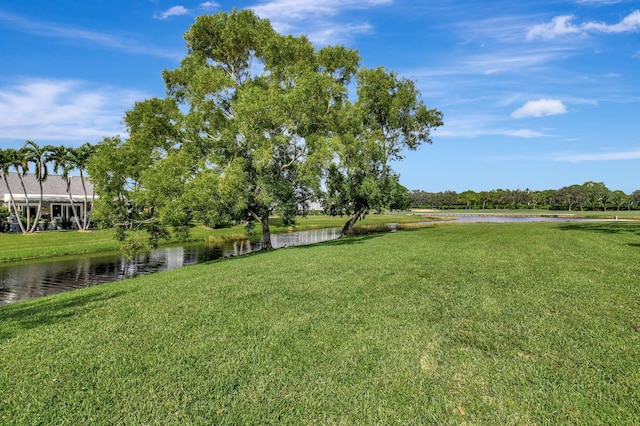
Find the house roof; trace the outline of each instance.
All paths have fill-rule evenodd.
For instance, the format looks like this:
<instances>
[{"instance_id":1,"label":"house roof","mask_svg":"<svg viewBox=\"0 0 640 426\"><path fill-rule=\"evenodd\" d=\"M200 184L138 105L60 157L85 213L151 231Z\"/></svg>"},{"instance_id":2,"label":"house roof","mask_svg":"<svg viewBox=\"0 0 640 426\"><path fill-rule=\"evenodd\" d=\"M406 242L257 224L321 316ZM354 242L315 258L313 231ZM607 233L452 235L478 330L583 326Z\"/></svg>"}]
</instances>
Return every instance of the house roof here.
<instances>
[{"instance_id":1,"label":"house roof","mask_svg":"<svg viewBox=\"0 0 640 426\"><path fill-rule=\"evenodd\" d=\"M44 200L49 201L54 201L69 202L69 197L66 180L59 175L51 175L51 173L43 183L43 190ZM27 174L22 177L26 191L30 200L38 200L40 196L40 186L34 174ZM6 177L10 188L16 201L24 201L24 191L21 185L18 173L10 172ZM73 198L84 198L85 194L80 176L70 176L71 180L70 191ZM0 201L9 201L10 197L4 177L0 178ZM92 183L86 178L84 178L87 194L91 198L94 189Z\"/></svg>"}]
</instances>

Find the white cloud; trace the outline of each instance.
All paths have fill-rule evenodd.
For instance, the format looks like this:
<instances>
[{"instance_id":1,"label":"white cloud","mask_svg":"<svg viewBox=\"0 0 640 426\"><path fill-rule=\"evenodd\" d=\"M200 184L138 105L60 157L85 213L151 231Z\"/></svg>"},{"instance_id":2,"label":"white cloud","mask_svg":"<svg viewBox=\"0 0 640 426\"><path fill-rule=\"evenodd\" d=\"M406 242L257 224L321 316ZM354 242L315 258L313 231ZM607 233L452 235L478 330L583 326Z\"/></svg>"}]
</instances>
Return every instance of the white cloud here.
<instances>
[{"instance_id":1,"label":"white cloud","mask_svg":"<svg viewBox=\"0 0 640 426\"><path fill-rule=\"evenodd\" d=\"M157 13L153 16L155 19L164 20L177 16L193 15L205 12L219 7L218 3L209 1L201 3L198 7L193 9L189 9L181 5L174 6L162 12Z\"/></svg>"},{"instance_id":2,"label":"white cloud","mask_svg":"<svg viewBox=\"0 0 640 426\"><path fill-rule=\"evenodd\" d=\"M186 15L190 13L189 10L182 6L178 5L170 8L162 12L158 13L154 16L154 18L162 20L164 20L174 16L181 16Z\"/></svg>"},{"instance_id":3,"label":"white cloud","mask_svg":"<svg viewBox=\"0 0 640 426\"><path fill-rule=\"evenodd\" d=\"M560 100L550 99L538 99L540 100L530 101L520 108L516 109L511 115L512 118L539 117L566 113L566 107Z\"/></svg>"},{"instance_id":4,"label":"white cloud","mask_svg":"<svg viewBox=\"0 0 640 426\"><path fill-rule=\"evenodd\" d=\"M437 136L447 138L473 138L489 136L498 136L523 138L548 137L549 135L541 132L529 129L513 129L502 127L503 121L498 115L486 114L469 114L447 118L445 122L445 126L437 131Z\"/></svg>"},{"instance_id":5,"label":"white cloud","mask_svg":"<svg viewBox=\"0 0 640 426\"><path fill-rule=\"evenodd\" d=\"M530 28L527 33L527 40L533 40L539 38L546 40L554 39L554 38L570 34L575 34L584 35L592 32L611 33L635 32L640 30L640 10L636 10L624 18L619 23L613 24L608 24L594 21L588 22L578 25L572 23L576 16L571 15L563 15L554 17L550 22L537 25Z\"/></svg>"},{"instance_id":6,"label":"white cloud","mask_svg":"<svg viewBox=\"0 0 640 426\"><path fill-rule=\"evenodd\" d=\"M632 32L640 30L640 10L637 10L626 16L623 20L616 24L610 25L598 22L590 22L583 24L583 30L610 33L615 33Z\"/></svg>"},{"instance_id":7,"label":"white cloud","mask_svg":"<svg viewBox=\"0 0 640 426\"><path fill-rule=\"evenodd\" d=\"M473 53L465 56L454 56L442 62L445 66L431 66L427 68L419 68L407 70L405 74L412 75L427 80L443 81L454 76L463 76L470 75L486 77L501 74L511 74L520 77L524 75L533 74L558 60L566 58L571 54L571 49L560 46L552 46L541 48L523 48L519 46L517 49L500 49L486 53L477 54ZM478 83L474 80L473 85L487 83ZM448 81L445 85L451 85Z\"/></svg>"},{"instance_id":8,"label":"white cloud","mask_svg":"<svg viewBox=\"0 0 640 426\"><path fill-rule=\"evenodd\" d=\"M371 32L374 28L369 24L365 23L365 24L342 25L336 26L329 26L325 28L318 28L306 34L309 39L316 43L323 45L345 42L352 36L356 34L366 34Z\"/></svg>"},{"instance_id":9,"label":"white cloud","mask_svg":"<svg viewBox=\"0 0 640 426\"><path fill-rule=\"evenodd\" d=\"M640 149L635 151L601 153L571 154L554 154L553 158L557 161L563 161L575 163L586 161L608 161L631 160L640 159Z\"/></svg>"},{"instance_id":10,"label":"white cloud","mask_svg":"<svg viewBox=\"0 0 640 426\"><path fill-rule=\"evenodd\" d=\"M94 141L123 132L121 122L124 111L132 107L135 101L145 98L144 94L126 90L121 90L105 87L93 87L84 82L73 80L39 80L26 80L12 86L0 87L0 139L19 142L30 139L42 143L49 141L77 142Z\"/></svg>"},{"instance_id":11,"label":"white cloud","mask_svg":"<svg viewBox=\"0 0 640 426\"><path fill-rule=\"evenodd\" d=\"M508 135L512 136L525 138L544 137L548 136L543 133L535 131L528 129L519 129L517 130L508 132Z\"/></svg>"},{"instance_id":12,"label":"white cloud","mask_svg":"<svg viewBox=\"0 0 640 426\"><path fill-rule=\"evenodd\" d=\"M484 48L486 40L497 41L504 43L513 43L520 44L522 40L522 28L526 26L530 21L530 17L511 15L506 15L502 16L494 16L490 18L458 21L453 25L460 37L464 40L463 44L472 43L481 43Z\"/></svg>"},{"instance_id":13,"label":"white cloud","mask_svg":"<svg viewBox=\"0 0 640 426\"><path fill-rule=\"evenodd\" d=\"M205 2L200 4L200 8L205 9L215 9L220 7L220 5L218 3L214 2Z\"/></svg>"},{"instance_id":14,"label":"white cloud","mask_svg":"<svg viewBox=\"0 0 640 426\"><path fill-rule=\"evenodd\" d=\"M393 3L393 0L308 0L304 1L296 0L274 0L265 2L250 8L262 18L275 19L305 19L311 16L334 16L344 10L357 9L365 9Z\"/></svg>"},{"instance_id":15,"label":"white cloud","mask_svg":"<svg viewBox=\"0 0 640 426\"><path fill-rule=\"evenodd\" d=\"M479 126L473 126L450 124L448 121L443 129L438 129L437 136L447 138L474 138L488 136L503 136L530 139L530 138L549 137L547 134L529 129L518 129L516 130L500 128L490 128Z\"/></svg>"},{"instance_id":16,"label":"white cloud","mask_svg":"<svg viewBox=\"0 0 640 426\"><path fill-rule=\"evenodd\" d=\"M572 15L565 15L554 17L551 22L543 24L536 25L530 28L527 33L527 39L532 40L536 38L541 38L547 40L560 36L568 34L573 34L581 32L580 28L570 23L575 17Z\"/></svg>"},{"instance_id":17,"label":"white cloud","mask_svg":"<svg viewBox=\"0 0 640 426\"><path fill-rule=\"evenodd\" d=\"M289 33L306 34L312 42L323 44L338 43L347 41L356 34L370 33L373 29L369 23L360 21L356 22L343 22L335 18L346 11L355 10L364 10L376 7L392 4L394 0L269 0L248 8L262 18L269 19L276 30L282 33Z\"/></svg>"}]
</instances>

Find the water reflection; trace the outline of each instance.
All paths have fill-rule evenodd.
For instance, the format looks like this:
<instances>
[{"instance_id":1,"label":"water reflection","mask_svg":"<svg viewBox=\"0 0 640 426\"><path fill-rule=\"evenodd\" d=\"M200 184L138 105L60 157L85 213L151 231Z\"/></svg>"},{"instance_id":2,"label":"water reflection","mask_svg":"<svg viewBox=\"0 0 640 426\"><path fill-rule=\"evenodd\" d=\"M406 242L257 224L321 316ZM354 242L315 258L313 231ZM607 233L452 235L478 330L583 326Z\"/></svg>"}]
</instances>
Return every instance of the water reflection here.
<instances>
[{"instance_id":1,"label":"water reflection","mask_svg":"<svg viewBox=\"0 0 640 426\"><path fill-rule=\"evenodd\" d=\"M82 259L47 261L17 265L0 265L0 306L6 304L123 279L182 267L226 257L242 255L260 249L261 243L251 243L248 239L224 244L190 244L182 246L163 247L153 251L139 254L133 260L129 261L119 254L90 256ZM311 244L339 238L341 227L273 235L272 244L274 248Z\"/></svg>"}]
</instances>

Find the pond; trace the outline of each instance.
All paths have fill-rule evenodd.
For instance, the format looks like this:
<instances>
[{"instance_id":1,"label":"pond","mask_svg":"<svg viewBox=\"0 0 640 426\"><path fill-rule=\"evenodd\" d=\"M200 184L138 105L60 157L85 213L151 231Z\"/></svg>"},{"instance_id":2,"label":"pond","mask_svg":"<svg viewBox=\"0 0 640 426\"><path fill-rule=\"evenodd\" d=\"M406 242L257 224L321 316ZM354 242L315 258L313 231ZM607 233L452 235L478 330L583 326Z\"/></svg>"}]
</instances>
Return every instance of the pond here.
<instances>
[{"instance_id":1,"label":"pond","mask_svg":"<svg viewBox=\"0 0 640 426\"><path fill-rule=\"evenodd\" d=\"M163 247L149 252L139 253L133 260L128 261L120 254L103 254L74 259L54 260L14 264L0 265L0 306L16 302L133 277L173 269L226 257L241 255L261 249L261 243L252 243L248 239L224 244L206 244L202 243ZM272 235L272 244L274 248L311 244L339 238L341 228L327 228L323 229Z\"/></svg>"}]
</instances>

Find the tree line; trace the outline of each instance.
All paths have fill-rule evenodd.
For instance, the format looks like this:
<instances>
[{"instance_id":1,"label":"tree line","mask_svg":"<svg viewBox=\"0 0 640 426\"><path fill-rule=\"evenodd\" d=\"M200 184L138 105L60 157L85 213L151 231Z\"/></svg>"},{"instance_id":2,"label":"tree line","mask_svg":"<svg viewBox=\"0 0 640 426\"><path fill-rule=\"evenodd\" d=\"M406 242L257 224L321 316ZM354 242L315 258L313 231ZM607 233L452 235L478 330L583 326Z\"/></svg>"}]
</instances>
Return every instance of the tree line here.
<instances>
[{"instance_id":1,"label":"tree line","mask_svg":"<svg viewBox=\"0 0 640 426\"><path fill-rule=\"evenodd\" d=\"M541 209L573 211L577 210L584 211L630 210L640 208L640 189L628 194L621 190L611 190L602 182L589 181L580 185L576 184L563 187L557 190L521 190L499 189L477 192L470 190L459 193L448 191L434 193L420 190L414 190L410 192L411 207L416 208L453 209Z\"/></svg>"},{"instance_id":2,"label":"tree line","mask_svg":"<svg viewBox=\"0 0 640 426\"><path fill-rule=\"evenodd\" d=\"M62 145L58 146L48 145L41 146L36 142L29 140L20 149L0 149L0 174L8 190L11 202L9 208L3 209L5 217L1 218L4 226L9 215L14 216L23 234L34 233L38 228L43 212L44 189L43 184L50 176L50 172L59 173L59 177L65 181L70 204L74 203L71 191L72 172L79 173L84 191L84 217L78 217L75 209L72 209L75 222L78 230L87 230L90 225L90 217L86 214L89 201L89 196L85 183L85 178L87 163L93 151L93 145L87 143L76 148ZM28 193L25 183L25 177L28 173L32 173L39 186L39 196L35 215L31 216L31 210L28 205L24 214L19 210L15 195L19 194L24 197L24 203L28 204ZM9 175L12 171L18 176L19 188L12 187L9 181Z\"/></svg>"},{"instance_id":3,"label":"tree line","mask_svg":"<svg viewBox=\"0 0 640 426\"><path fill-rule=\"evenodd\" d=\"M139 101L124 116L128 137L108 137L97 144L87 167L99 197L94 206L94 218L116 230L119 238L135 248L141 244L141 236L148 236L151 246L171 230L184 237L194 221L214 227L231 222L245 222L250 229L255 223L261 226L263 250L271 248L269 217L277 214L289 223L315 199L334 211L350 215L343 228L343 234L349 233L355 222L369 210L391 206L403 189L390 163L402 159L406 150L414 150L424 143L431 143L430 132L442 124L442 112L425 107L413 82L383 68L362 68L358 52L341 46L326 46L317 50L305 36L283 36L275 31L268 20L261 19L248 10L199 16L185 34L187 53L177 69L162 71L167 96Z\"/></svg>"}]
</instances>

